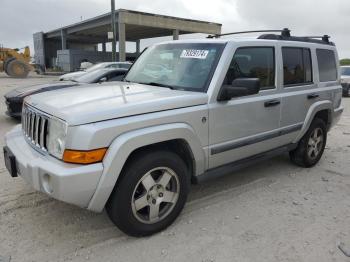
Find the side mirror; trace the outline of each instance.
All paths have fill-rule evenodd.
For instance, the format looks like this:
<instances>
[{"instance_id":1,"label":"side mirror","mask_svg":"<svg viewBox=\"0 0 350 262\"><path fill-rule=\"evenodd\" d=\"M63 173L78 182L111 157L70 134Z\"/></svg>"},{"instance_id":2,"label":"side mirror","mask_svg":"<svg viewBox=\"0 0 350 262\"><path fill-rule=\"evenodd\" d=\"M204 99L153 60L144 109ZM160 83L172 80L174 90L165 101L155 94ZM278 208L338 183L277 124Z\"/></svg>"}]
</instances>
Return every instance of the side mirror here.
<instances>
[{"instance_id":1,"label":"side mirror","mask_svg":"<svg viewBox=\"0 0 350 262\"><path fill-rule=\"evenodd\" d=\"M244 96L253 95L258 93L260 89L260 79L258 78L236 78L232 83L232 85L226 85L222 87L218 97L218 101L225 101L229 100L234 97L239 97Z\"/></svg>"},{"instance_id":2,"label":"side mirror","mask_svg":"<svg viewBox=\"0 0 350 262\"><path fill-rule=\"evenodd\" d=\"M104 77L100 79L99 82L100 83L106 82L107 81L107 77Z\"/></svg>"}]
</instances>

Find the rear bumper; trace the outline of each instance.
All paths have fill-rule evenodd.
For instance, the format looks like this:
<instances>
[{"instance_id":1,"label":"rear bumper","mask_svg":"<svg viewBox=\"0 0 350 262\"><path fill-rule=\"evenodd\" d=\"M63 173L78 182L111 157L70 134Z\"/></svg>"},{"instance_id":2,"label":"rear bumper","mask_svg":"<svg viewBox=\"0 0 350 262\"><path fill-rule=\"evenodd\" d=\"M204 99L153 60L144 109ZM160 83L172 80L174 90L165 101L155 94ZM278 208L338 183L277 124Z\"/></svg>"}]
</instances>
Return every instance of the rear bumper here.
<instances>
[{"instance_id":1,"label":"rear bumper","mask_svg":"<svg viewBox=\"0 0 350 262\"><path fill-rule=\"evenodd\" d=\"M56 199L85 208L87 207L95 191L103 170L103 167L101 163L89 165L80 165L68 164L48 155L43 155L31 147L26 141L19 125L13 130L5 135L6 145L16 158L16 164L18 171L18 175L22 178L35 189L44 193Z\"/></svg>"}]
</instances>

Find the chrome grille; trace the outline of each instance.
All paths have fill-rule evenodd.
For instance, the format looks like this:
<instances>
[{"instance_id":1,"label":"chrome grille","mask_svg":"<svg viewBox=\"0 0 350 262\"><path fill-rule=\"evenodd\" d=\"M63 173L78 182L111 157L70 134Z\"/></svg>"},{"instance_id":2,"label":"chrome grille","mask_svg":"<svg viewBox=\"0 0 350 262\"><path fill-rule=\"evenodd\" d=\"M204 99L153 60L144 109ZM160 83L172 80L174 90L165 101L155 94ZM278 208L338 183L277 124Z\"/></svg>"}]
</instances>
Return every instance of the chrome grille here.
<instances>
[{"instance_id":1,"label":"chrome grille","mask_svg":"<svg viewBox=\"0 0 350 262\"><path fill-rule=\"evenodd\" d=\"M48 129L49 117L43 113L25 104L24 105L22 111L22 129L27 140L34 146L42 151L47 151L47 139Z\"/></svg>"}]
</instances>

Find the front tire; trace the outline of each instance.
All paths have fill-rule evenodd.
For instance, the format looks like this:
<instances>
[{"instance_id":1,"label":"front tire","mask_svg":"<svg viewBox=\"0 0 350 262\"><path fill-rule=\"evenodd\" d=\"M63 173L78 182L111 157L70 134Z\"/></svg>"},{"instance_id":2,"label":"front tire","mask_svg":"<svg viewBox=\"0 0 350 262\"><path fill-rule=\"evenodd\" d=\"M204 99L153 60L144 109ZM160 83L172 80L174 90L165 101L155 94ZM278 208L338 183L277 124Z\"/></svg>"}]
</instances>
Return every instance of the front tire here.
<instances>
[{"instance_id":1,"label":"front tire","mask_svg":"<svg viewBox=\"0 0 350 262\"><path fill-rule=\"evenodd\" d=\"M296 164L300 166L309 168L315 165L320 159L324 151L327 139L327 130L325 122L321 119L315 118L312 122L308 130L299 142L297 148L289 153L291 161Z\"/></svg>"},{"instance_id":2,"label":"front tire","mask_svg":"<svg viewBox=\"0 0 350 262\"><path fill-rule=\"evenodd\" d=\"M106 207L107 212L110 218L117 227L125 233L132 236L145 236L153 234L162 230L169 226L175 220L182 210L186 201L190 184L190 178L188 168L182 159L176 153L165 151L143 151L132 157L123 170L119 181L111 195Z\"/></svg>"}]
</instances>

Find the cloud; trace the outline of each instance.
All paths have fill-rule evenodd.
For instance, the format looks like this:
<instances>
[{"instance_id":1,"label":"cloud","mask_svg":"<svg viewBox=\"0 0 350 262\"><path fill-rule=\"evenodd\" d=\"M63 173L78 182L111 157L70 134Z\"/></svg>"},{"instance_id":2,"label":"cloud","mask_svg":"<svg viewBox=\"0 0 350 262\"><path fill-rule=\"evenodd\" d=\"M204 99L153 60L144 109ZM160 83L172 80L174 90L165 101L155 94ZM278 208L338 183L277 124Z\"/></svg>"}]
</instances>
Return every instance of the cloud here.
<instances>
[{"instance_id":1,"label":"cloud","mask_svg":"<svg viewBox=\"0 0 350 262\"><path fill-rule=\"evenodd\" d=\"M258 29L278 29L289 27L294 35L318 35L329 34L337 45L341 57L350 57L350 35L348 31L348 25L350 10L350 0L342 0L323 1L317 0L298 0L292 1L288 0L218 0L214 1L192 0L174 0L170 1L160 0L116 0L117 8L122 8L155 13L223 23L223 32ZM40 31L47 31L80 21L82 16L84 20L110 11L110 0L33 0L29 1L17 0L1 0L0 33L0 44L10 47L20 47L30 44L32 47L32 33Z\"/></svg>"}]
</instances>

